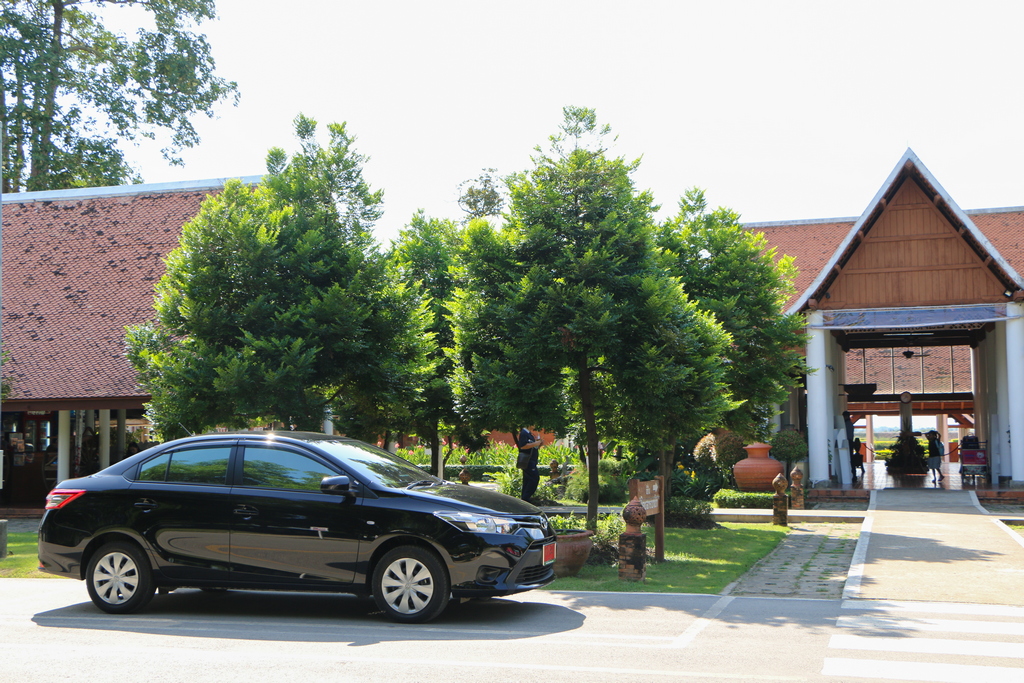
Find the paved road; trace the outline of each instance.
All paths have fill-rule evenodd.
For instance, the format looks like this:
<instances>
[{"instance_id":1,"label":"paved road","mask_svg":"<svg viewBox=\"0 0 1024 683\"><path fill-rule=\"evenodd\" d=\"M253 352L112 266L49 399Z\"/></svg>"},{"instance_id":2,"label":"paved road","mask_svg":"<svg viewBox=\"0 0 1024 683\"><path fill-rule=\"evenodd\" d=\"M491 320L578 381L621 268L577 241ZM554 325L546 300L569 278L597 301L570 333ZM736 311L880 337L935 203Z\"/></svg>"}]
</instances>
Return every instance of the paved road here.
<instances>
[{"instance_id":1,"label":"paved road","mask_svg":"<svg viewBox=\"0 0 1024 683\"><path fill-rule=\"evenodd\" d=\"M512 598L462 604L429 625L406 626L389 623L366 601L343 596L239 592L213 594L184 590L156 597L145 613L122 617L101 614L88 601L81 581L0 580L0 680L26 683L61 681L142 680L149 682L320 681L417 681L449 683L453 680L532 682L559 680L607 682L627 680L768 681L926 680L974 682L1024 681L1024 609L968 605L684 595L559 593L533 592Z\"/></svg>"}]
</instances>

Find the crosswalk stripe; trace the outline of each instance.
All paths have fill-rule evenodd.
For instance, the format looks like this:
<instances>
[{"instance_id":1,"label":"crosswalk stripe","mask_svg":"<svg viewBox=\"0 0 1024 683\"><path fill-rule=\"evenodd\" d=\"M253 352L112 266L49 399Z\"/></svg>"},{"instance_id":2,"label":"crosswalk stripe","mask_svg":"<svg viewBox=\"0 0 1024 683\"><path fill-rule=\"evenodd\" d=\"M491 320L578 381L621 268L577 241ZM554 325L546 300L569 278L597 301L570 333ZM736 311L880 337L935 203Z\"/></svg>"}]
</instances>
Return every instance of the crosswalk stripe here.
<instances>
[{"instance_id":1,"label":"crosswalk stripe","mask_svg":"<svg viewBox=\"0 0 1024 683\"><path fill-rule=\"evenodd\" d=\"M845 680L852 678L878 678L892 680L917 681L929 681L939 683L1022 683L1024 679L1024 670L1015 668L946 664L840 658L825 658L822 675L840 677Z\"/></svg>"},{"instance_id":2,"label":"crosswalk stripe","mask_svg":"<svg viewBox=\"0 0 1024 683\"><path fill-rule=\"evenodd\" d=\"M995 616L1024 618L1024 607L1016 606L976 604L962 603L943 603L900 601L886 601L844 600L841 606L843 610L930 613L981 616Z\"/></svg>"},{"instance_id":3,"label":"crosswalk stripe","mask_svg":"<svg viewBox=\"0 0 1024 683\"><path fill-rule=\"evenodd\" d=\"M886 652L997 657L1024 659L1024 644L1006 642L961 640L907 637L882 637L847 635L833 635L828 644L828 648Z\"/></svg>"},{"instance_id":4,"label":"crosswalk stripe","mask_svg":"<svg viewBox=\"0 0 1024 683\"><path fill-rule=\"evenodd\" d=\"M839 616L836 623L839 628L897 630L905 632L928 631L942 631L977 634L993 634L1013 636L1024 636L1024 623L982 621L954 620L927 618L903 618L866 615Z\"/></svg>"}]
</instances>

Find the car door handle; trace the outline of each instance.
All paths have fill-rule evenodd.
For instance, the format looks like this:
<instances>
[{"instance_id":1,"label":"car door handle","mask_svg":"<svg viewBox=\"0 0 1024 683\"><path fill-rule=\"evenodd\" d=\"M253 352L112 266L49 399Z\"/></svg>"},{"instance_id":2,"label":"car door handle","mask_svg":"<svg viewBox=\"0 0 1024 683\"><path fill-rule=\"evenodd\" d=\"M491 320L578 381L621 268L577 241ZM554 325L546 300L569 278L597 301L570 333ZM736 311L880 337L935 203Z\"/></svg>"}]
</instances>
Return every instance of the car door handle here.
<instances>
[{"instance_id":1,"label":"car door handle","mask_svg":"<svg viewBox=\"0 0 1024 683\"><path fill-rule=\"evenodd\" d=\"M251 517L256 516L260 513L257 509L249 506L241 506L234 509L234 514L246 517Z\"/></svg>"},{"instance_id":2,"label":"car door handle","mask_svg":"<svg viewBox=\"0 0 1024 683\"><path fill-rule=\"evenodd\" d=\"M154 510L157 506L156 502L150 499L141 499L134 503L134 507L141 510L146 511Z\"/></svg>"}]
</instances>

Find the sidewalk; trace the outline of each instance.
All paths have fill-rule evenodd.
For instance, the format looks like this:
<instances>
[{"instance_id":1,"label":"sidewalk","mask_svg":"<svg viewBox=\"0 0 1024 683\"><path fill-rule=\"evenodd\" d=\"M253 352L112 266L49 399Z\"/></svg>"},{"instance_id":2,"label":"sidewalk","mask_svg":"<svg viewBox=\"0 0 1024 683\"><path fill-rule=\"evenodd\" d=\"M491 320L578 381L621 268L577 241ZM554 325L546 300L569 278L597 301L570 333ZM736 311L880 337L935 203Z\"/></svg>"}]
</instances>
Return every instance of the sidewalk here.
<instances>
[{"instance_id":1,"label":"sidewalk","mask_svg":"<svg viewBox=\"0 0 1024 683\"><path fill-rule=\"evenodd\" d=\"M1024 596L1019 588L1024 575L1024 538L999 523L1000 518L1024 521L1024 506L992 505L987 511L979 506L970 491L917 490L892 489L874 492L870 509L860 513L864 524L838 523L840 519L849 519L850 511L835 512L833 523L807 523L790 514L790 533L777 548L725 591L733 595L768 595L786 597L911 600L1024 605ZM827 510L815 510L825 518L831 513Z\"/></svg>"}]
</instances>

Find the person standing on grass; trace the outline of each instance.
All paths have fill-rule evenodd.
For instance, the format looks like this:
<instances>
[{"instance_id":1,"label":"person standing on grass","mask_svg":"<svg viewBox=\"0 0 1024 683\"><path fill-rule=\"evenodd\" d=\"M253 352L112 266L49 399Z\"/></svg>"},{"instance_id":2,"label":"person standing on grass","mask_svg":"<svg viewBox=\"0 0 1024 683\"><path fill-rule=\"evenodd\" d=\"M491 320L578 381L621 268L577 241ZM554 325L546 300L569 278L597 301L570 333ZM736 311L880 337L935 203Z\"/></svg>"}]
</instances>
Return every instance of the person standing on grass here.
<instances>
[{"instance_id":1,"label":"person standing on grass","mask_svg":"<svg viewBox=\"0 0 1024 683\"><path fill-rule=\"evenodd\" d=\"M538 432L532 432L524 427L520 432L516 442L519 449L519 462L525 463L525 466L519 465L523 470L522 500L530 502L539 484L540 478L538 467L539 448L544 444Z\"/></svg>"}]
</instances>

